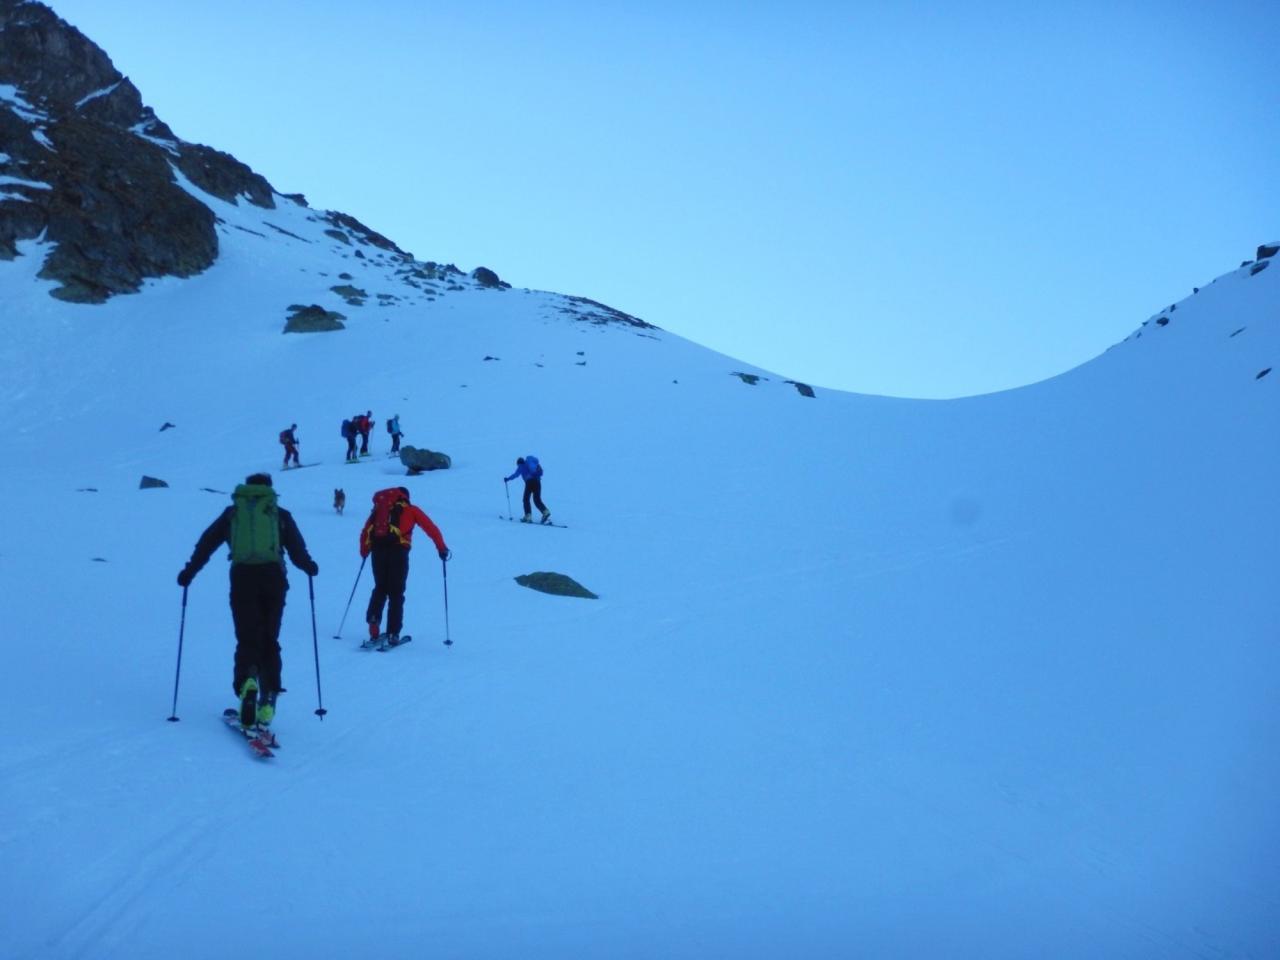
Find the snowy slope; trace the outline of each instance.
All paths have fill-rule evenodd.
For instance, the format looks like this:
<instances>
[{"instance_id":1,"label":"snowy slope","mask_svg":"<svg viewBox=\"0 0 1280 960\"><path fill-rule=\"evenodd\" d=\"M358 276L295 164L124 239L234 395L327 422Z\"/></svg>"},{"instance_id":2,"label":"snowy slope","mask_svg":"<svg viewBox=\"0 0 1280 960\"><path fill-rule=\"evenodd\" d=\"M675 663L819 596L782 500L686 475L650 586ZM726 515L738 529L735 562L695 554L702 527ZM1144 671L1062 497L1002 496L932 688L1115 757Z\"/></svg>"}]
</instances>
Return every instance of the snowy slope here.
<instances>
[{"instance_id":1,"label":"snowy slope","mask_svg":"<svg viewBox=\"0 0 1280 960\"><path fill-rule=\"evenodd\" d=\"M0 269L0 404L12 429L0 486L8 534L0 554L9 725L0 749L0 955L16 958L213 958L257 944L276 957L1266 957L1279 955L1275 734L1278 722L1276 373L1256 378L1279 354L1280 268L1228 273L1092 363L1057 379L1004 394L937 403L829 393L805 399L790 384L658 330L574 318L558 294L440 283L436 294L404 285L404 260L332 238L314 212L281 199L274 212L203 198L221 219L219 262L205 274L83 308L47 297L35 244ZM230 702L231 633L222 565L212 561L189 590L177 724L169 724L181 610L175 575L237 480L268 468L318 560L315 642L305 577L292 570L277 759L256 764L215 719ZM402 481L441 527L455 555L447 571L452 648L444 647L443 571L429 549L415 550L406 617L417 643L384 656L355 650L369 579L360 582L342 640L333 638L360 566L355 541L372 491ZM450 453L454 469L407 479L390 458L344 466L339 420L372 408L375 452L387 450L381 419L398 411L409 443ZM545 500L569 529L530 529L499 521L514 457L532 451L546 465ZM597 602L551 597L517 587L512 577L542 569L571 574L601 596ZM282 336L286 307L297 302L344 312L345 332ZM294 421L309 469L280 474L276 432ZM330 289L346 271L370 299L352 308ZM138 490L143 473L166 479L169 490ZM337 486L348 492L346 516L329 508ZM326 718L317 720L316 647Z\"/></svg>"}]
</instances>

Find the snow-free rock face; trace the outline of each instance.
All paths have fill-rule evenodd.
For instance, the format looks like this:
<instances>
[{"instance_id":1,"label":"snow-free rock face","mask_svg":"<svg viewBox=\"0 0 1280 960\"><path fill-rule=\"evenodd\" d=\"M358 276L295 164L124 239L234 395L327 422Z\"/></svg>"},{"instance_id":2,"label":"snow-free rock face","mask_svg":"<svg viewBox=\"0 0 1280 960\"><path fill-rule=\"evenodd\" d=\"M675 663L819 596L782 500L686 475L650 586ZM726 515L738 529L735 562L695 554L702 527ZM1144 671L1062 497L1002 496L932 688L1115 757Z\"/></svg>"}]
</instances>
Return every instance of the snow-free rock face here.
<instances>
[{"instance_id":1,"label":"snow-free rock face","mask_svg":"<svg viewBox=\"0 0 1280 960\"><path fill-rule=\"evenodd\" d=\"M213 213L176 183L176 170L209 193L229 200L241 196L260 206L273 207L272 188L267 181L233 158L212 149L182 142L143 104L140 93L96 45L42 4L0 0L0 237L0 258L13 259L18 241L42 236L53 245L39 275L62 283L51 292L58 298L79 302L101 302L113 294L136 291L144 278L171 275L185 277L201 272L214 262L219 250Z\"/></svg>"}]
</instances>

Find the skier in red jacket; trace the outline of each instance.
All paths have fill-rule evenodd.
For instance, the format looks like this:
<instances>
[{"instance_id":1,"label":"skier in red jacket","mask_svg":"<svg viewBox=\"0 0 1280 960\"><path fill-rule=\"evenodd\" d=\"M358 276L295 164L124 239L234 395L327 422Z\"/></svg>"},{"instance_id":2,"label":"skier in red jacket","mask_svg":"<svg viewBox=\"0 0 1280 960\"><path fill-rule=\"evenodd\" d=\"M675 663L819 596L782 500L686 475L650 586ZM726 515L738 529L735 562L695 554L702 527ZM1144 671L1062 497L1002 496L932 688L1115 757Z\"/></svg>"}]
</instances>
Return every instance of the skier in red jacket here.
<instances>
[{"instance_id":1,"label":"skier in red jacket","mask_svg":"<svg viewBox=\"0 0 1280 960\"><path fill-rule=\"evenodd\" d=\"M363 559L372 556L374 583L366 614L370 640L383 642L390 647L398 644L403 623L404 596L406 589L413 529L415 525L421 528L432 540L442 561L448 561L450 554L441 532L426 513L410 503L409 491L403 487L385 489L374 494L372 511L360 534L360 552ZM384 606L388 600L387 631L381 634L379 627Z\"/></svg>"}]
</instances>

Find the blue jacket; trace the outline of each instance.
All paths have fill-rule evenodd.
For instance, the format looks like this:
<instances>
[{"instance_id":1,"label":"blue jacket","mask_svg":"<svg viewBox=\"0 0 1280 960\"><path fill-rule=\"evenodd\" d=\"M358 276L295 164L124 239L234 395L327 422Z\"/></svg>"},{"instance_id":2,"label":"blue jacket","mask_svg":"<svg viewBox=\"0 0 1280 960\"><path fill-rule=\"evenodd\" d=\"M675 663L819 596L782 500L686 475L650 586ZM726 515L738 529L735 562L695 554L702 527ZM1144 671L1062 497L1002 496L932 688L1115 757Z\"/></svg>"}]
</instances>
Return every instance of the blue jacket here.
<instances>
[{"instance_id":1,"label":"blue jacket","mask_svg":"<svg viewBox=\"0 0 1280 960\"><path fill-rule=\"evenodd\" d=\"M389 421L389 433L393 435L397 435L401 434L398 418L398 415Z\"/></svg>"},{"instance_id":2,"label":"blue jacket","mask_svg":"<svg viewBox=\"0 0 1280 960\"><path fill-rule=\"evenodd\" d=\"M504 483L519 476L526 481L542 476L543 470L535 457L528 457L522 462L518 464L516 470L510 475L504 479ZM532 461L533 466L529 467Z\"/></svg>"}]
</instances>

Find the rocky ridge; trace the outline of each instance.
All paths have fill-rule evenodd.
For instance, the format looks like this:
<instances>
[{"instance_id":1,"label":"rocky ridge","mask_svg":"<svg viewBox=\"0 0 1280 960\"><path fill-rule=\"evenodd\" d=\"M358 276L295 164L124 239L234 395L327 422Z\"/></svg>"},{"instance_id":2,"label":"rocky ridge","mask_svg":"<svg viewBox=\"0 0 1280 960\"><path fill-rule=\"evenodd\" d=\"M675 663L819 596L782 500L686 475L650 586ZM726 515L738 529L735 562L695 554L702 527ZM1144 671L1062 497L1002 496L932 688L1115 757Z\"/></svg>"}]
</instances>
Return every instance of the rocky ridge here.
<instances>
[{"instance_id":1,"label":"rocky ridge","mask_svg":"<svg viewBox=\"0 0 1280 960\"><path fill-rule=\"evenodd\" d=\"M181 184L183 179L206 194L230 202L272 210L281 196L266 179L229 154L181 139L145 105L136 86L116 69L107 54L46 5L28 0L0 0L0 259L14 259L21 241L41 238L50 248L39 276L59 282L52 295L72 302L99 303L116 294L136 292L147 277L190 277L208 268L218 257L217 215ZM345 214L328 213L327 218L344 237L351 234L383 250L403 253L395 244ZM285 199L306 205L300 194Z\"/></svg>"}]
</instances>

